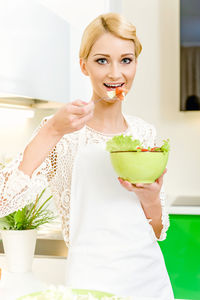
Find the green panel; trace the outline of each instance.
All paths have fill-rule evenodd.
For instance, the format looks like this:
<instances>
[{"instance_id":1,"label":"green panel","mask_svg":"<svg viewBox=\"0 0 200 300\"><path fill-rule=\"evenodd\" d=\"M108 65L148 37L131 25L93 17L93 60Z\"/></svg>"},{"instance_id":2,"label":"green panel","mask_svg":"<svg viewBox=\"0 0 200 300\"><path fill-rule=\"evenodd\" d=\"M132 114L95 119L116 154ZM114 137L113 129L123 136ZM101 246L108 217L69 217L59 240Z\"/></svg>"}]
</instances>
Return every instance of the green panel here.
<instances>
[{"instance_id":1,"label":"green panel","mask_svg":"<svg viewBox=\"0 0 200 300\"><path fill-rule=\"evenodd\" d=\"M165 241L159 242L159 244L163 253L175 296L175 298L180 299L185 299L200 300L200 215L170 215L170 227L167 234L167 238Z\"/></svg>"}]
</instances>

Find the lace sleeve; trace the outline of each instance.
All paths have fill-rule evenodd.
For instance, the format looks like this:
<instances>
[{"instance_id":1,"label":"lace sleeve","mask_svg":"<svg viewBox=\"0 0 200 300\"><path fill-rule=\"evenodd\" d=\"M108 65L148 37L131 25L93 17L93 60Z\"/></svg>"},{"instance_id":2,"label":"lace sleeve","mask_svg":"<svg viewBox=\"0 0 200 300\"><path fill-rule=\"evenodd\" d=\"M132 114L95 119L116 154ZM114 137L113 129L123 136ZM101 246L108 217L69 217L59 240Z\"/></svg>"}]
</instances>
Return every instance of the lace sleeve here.
<instances>
[{"instance_id":1,"label":"lace sleeve","mask_svg":"<svg viewBox=\"0 0 200 300\"><path fill-rule=\"evenodd\" d=\"M162 241L166 239L166 235L167 235L166 233L168 229L170 224L169 223L169 217L166 207L165 197L165 193L162 188L160 194L160 198L162 209L162 227L163 225L162 230L160 236L157 240L160 241Z\"/></svg>"},{"instance_id":2,"label":"lace sleeve","mask_svg":"<svg viewBox=\"0 0 200 300\"><path fill-rule=\"evenodd\" d=\"M20 163L23 157L23 153L21 153L0 171L0 217L5 216L23 207L27 204L35 200L37 194L41 193L42 190L47 186L49 182L56 173L56 162L57 164L56 146L50 153L43 163L36 169L31 178L18 169ZM47 120L48 119L44 119L40 125L35 131L31 138L32 139L37 133Z\"/></svg>"},{"instance_id":3,"label":"lace sleeve","mask_svg":"<svg viewBox=\"0 0 200 300\"><path fill-rule=\"evenodd\" d=\"M160 194L160 198L162 210L162 218L161 216L162 222L162 230L160 236L160 237L156 240L161 241L166 239L166 233L169 227L169 217L168 213L166 209L165 196L165 192L163 186L162 186ZM156 130L154 126L150 125L148 130L147 131L146 142L148 146L154 146L156 139Z\"/></svg>"}]
</instances>

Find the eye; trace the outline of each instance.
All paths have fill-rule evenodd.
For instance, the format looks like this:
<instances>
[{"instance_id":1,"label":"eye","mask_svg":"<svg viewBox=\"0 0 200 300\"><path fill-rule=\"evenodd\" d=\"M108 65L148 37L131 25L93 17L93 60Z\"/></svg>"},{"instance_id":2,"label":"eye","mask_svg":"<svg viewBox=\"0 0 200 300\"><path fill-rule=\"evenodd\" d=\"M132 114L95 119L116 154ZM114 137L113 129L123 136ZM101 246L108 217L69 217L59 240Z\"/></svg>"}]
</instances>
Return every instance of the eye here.
<instances>
[{"instance_id":1,"label":"eye","mask_svg":"<svg viewBox=\"0 0 200 300\"><path fill-rule=\"evenodd\" d=\"M107 59L103 58L100 58L96 60L96 62L103 65L107 63Z\"/></svg>"},{"instance_id":2,"label":"eye","mask_svg":"<svg viewBox=\"0 0 200 300\"><path fill-rule=\"evenodd\" d=\"M132 61L132 59L130 58L123 58L122 61L123 64L130 64Z\"/></svg>"}]
</instances>

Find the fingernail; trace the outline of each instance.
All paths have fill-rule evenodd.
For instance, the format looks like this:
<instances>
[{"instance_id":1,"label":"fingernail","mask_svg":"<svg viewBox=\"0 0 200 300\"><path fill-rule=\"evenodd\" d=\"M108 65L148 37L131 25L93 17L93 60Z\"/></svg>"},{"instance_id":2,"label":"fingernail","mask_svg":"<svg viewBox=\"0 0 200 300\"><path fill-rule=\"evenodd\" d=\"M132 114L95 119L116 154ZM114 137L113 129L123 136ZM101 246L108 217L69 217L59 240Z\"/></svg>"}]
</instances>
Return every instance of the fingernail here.
<instances>
[{"instance_id":1,"label":"fingernail","mask_svg":"<svg viewBox=\"0 0 200 300\"><path fill-rule=\"evenodd\" d=\"M119 176L118 178L118 179L121 184L122 180Z\"/></svg>"}]
</instances>

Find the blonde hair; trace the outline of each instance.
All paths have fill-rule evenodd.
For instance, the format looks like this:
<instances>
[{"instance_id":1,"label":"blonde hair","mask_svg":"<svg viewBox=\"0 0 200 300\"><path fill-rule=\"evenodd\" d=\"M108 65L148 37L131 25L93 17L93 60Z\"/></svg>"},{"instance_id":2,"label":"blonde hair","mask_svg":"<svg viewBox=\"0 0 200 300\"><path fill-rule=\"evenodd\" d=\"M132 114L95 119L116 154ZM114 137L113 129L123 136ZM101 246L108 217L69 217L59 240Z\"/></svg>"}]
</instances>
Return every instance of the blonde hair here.
<instances>
[{"instance_id":1,"label":"blonde hair","mask_svg":"<svg viewBox=\"0 0 200 300\"><path fill-rule=\"evenodd\" d=\"M136 29L134 25L126 20L122 15L115 13L106 13L108 14L103 14L94 19L86 28L83 34L80 47L79 56L82 59L87 59L93 46L96 41L102 34L106 33L110 33L117 37L128 40L132 40L135 45L135 55L137 59L142 49L141 43L136 35Z\"/></svg>"}]
</instances>

